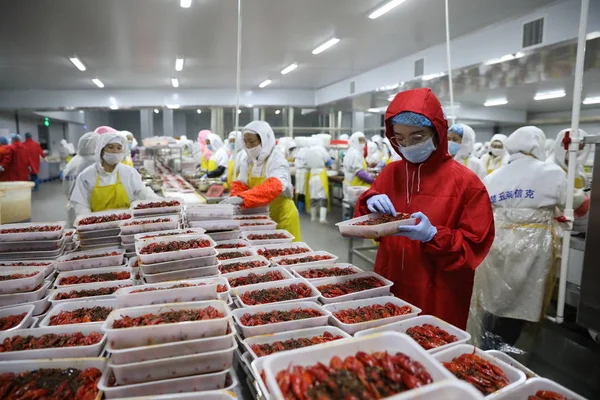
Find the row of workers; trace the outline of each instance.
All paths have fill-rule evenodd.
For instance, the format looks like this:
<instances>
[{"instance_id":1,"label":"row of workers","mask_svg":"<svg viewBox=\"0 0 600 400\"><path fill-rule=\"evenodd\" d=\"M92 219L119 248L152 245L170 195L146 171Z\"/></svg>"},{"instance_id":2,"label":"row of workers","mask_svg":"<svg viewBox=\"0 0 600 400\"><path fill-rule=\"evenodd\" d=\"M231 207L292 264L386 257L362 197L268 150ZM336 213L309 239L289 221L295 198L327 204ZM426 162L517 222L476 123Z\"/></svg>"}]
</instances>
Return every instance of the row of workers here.
<instances>
[{"instance_id":1,"label":"row of workers","mask_svg":"<svg viewBox=\"0 0 600 400\"><path fill-rule=\"evenodd\" d=\"M34 184L34 190L38 190L39 182L38 176L41 159L45 158L45 154L39 143L34 140L31 133L26 133L24 143L20 134L12 134L10 137L10 145L7 137L0 137L0 181L26 181L31 180Z\"/></svg>"}]
</instances>

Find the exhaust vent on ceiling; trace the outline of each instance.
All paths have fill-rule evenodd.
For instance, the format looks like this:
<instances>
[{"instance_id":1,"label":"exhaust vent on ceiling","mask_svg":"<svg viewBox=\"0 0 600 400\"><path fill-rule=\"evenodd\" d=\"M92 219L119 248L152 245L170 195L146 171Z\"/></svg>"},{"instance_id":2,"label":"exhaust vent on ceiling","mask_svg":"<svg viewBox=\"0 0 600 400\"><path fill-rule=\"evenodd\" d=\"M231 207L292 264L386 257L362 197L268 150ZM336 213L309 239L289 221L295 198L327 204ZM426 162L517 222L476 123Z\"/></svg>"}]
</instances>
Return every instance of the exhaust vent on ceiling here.
<instances>
[{"instance_id":1,"label":"exhaust vent on ceiling","mask_svg":"<svg viewBox=\"0 0 600 400\"><path fill-rule=\"evenodd\" d=\"M416 60L414 63L414 78L419 77L424 75L424 58L423 58Z\"/></svg>"},{"instance_id":2,"label":"exhaust vent on ceiling","mask_svg":"<svg viewBox=\"0 0 600 400\"><path fill-rule=\"evenodd\" d=\"M537 45L543 43L544 27L544 18L540 18L533 21L528 22L523 25L523 33L522 48L525 48Z\"/></svg>"},{"instance_id":3,"label":"exhaust vent on ceiling","mask_svg":"<svg viewBox=\"0 0 600 400\"><path fill-rule=\"evenodd\" d=\"M349 91L350 89L350 94L354 94L355 92L355 81L351 81L350 84L350 86Z\"/></svg>"}]
</instances>

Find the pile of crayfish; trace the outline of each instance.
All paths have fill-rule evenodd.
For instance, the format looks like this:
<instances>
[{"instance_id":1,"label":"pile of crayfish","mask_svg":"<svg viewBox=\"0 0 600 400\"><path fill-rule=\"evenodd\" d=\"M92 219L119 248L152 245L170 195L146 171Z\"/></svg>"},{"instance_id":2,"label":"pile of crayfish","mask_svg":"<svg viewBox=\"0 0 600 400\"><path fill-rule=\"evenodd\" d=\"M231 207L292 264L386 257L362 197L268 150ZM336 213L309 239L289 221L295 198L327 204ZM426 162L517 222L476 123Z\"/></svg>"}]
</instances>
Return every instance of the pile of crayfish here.
<instances>
[{"instance_id":1,"label":"pile of crayfish","mask_svg":"<svg viewBox=\"0 0 600 400\"><path fill-rule=\"evenodd\" d=\"M314 279L331 277L338 276L343 276L352 275L358 273L351 267L331 267L329 268L313 268L303 271L296 272L302 277L308 279Z\"/></svg>"},{"instance_id":2,"label":"pile of crayfish","mask_svg":"<svg viewBox=\"0 0 600 400\"><path fill-rule=\"evenodd\" d=\"M2 331L10 329L15 327L20 324L27 314L28 313L23 313L21 314L11 315L4 317L0 318L0 331Z\"/></svg>"},{"instance_id":3,"label":"pile of crayfish","mask_svg":"<svg viewBox=\"0 0 600 400\"><path fill-rule=\"evenodd\" d=\"M312 289L304 283L300 283L298 284L294 284L284 287L279 287L267 289L262 289L246 292L239 296L242 302L247 305L257 305L306 298L312 296Z\"/></svg>"},{"instance_id":4,"label":"pile of crayfish","mask_svg":"<svg viewBox=\"0 0 600 400\"><path fill-rule=\"evenodd\" d=\"M311 256L299 257L300 258L285 259L279 260L277 263L281 265L292 265L296 264L314 262L328 260L333 259L333 256L329 255L309 255Z\"/></svg>"},{"instance_id":5,"label":"pile of crayfish","mask_svg":"<svg viewBox=\"0 0 600 400\"><path fill-rule=\"evenodd\" d=\"M438 327L430 324L424 324L420 326L414 326L406 330L406 333L420 345L427 350L435 348L458 341L457 337Z\"/></svg>"},{"instance_id":6,"label":"pile of crayfish","mask_svg":"<svg viewBox=\"0 0 600 400\"><path fill-rule=\"evenodd\" d=\"M332 357L328 366L322 363L318 363L309 367L291 366L287 369L277 373L276 377L277 383L283 395L286 400L323 400L328 399L373 400L391 396L405 391L432 383L433 379L421 363L402 353L390 354L386 352L377 352L370 354L359 352L354 356L348 356L343 360L337 356Z\"/></svg>"},{"instance_id":7,"label":"pile of crayfish","mask_svg":"<svg viewBox=\"0 0 600 400\"><path fill-rule=\"evenodd\" d=\"M280 271L269 271L262 274L253 273L249 273L248 275L235 278L228 278L229 283L231 287L235 287L254 284L275 281L284 280L285 278Z\"/></svg>"},{"instance_id":8,"label":"pile of crayfish","mask_svg":"<svg viewBox=\"0 0 600 400\"><path fill-rule=\"evenodd\" d=\"M100 342L104 336L96 331L86 335L80 332L73 333L69 333L57 334L51 333L38 336L31 336L33 335L23 336L19 335L5 338L0 345L0 353L4 352L8 352L43 349L94 345Z\"/></svg>"},{"instance_id":9,"label":"pile of crayfish","mask_svg":"<svg viewBox=\"0 0 600 400\"><path fill-rule=\"evenodd\" d=\"M119 329L153 325L205 320L223 318L223 314L212 306L208 306L208 307L200 309L170 311L158 314L148 314L136 317L125 316L113 322L113 329Z\"/></svg>"},{"instance_id":10,"label":"pile of crayfish","mask_svg":"<svg viewBox=\"0 0 600 400\"><path fill-rule=\"evenodd\" d=\"M470 353L468 354L463 354L455 358L450 362L442 362L443 365L458 378L471 384L486 396L491 394L505 387L510 383L508 378L502 370L497 366L485 360L476 354Z\"/></svg>"},{"instance_id":11,"label":"pile of crayfish","mask_svg":"<svg viewBox=\"0 0 600 400\"><path fill-rule=\"evenodd\" d=\"M257 344L250 345L252 349L257 356L260 357L283 351L291 350L311 346L329 342L336 340L343 339L343 336L339 335L332 335L329 331L325 331L322 335L320 335L295 339L290 339L283 341L277 341L269 343Z\"/></svg>"},{"instance_id":12,"label":"pile of crayfish","mask_svg":"<svg viewBox=\"0 0 600 400\"><path fill-rule=\"evenodd\" d=\"M4 275L0 275L0 281L4 281L20 279L28 278L38 274L40 272L38 271L30 274L14 274Z\"/></svg>"},{"instance_id":13,"label":"pile of crayfish","mask_svg":"<svg viewBox=\"0 0 600 400\"><path fill-rule=\"evenodd\" d=\"M170 201L163 201L155 202L143 203L136 205L135 210L148 209L154 208L171 207L178 206L182 203L176 200L172 200Z\"/></svg>"},{"instance_id":14,"label":"pile of crayfish","mask_svg":"<svg viewBox=\"0 0 600 400\"><path fill-rule=\"evenodd\" d=\"M343 323L348 324L353 324L376 320L409 314L412 311L410 306L407 305L400 307L388 301L385 305L377 304L361 307L354 309L350 308L341 310L333 313L334 316Z\"/></svg>"},{"instance_id":15,"label":"pile of crayfish","mask_svg":"<svg viewBox=\"0 0 600 400\"><path fill-rule=\"evenodd\" d=\"M4 229L0 230L0 234L28 233L35 232L48 232L57 231L61 229L62 227L58 225L42 225L38 226L32 226L21 228L12 228Z\"/></svg>"},{"instance_id":16,"label":"pile of crayfish","mask_svg":"<svg viewBox=\"0 0 600 400\"><path fill-rule=\"evenodd\" d=\"M248 240L265 240L284 239L288 239L289 237L290 236L282 232L277 233L253 234L248 235Z\"/></svg>"},{"instance_id":17,"label":"pile of crayfish","mask_svg":"<svg viewBox=\"0 0 600 400\"><path fill-rule=\"evenodd\" d=\"M130 219L132 215L125 213L119 214L114 214L102 216L92 216L84 218L79 221L78 225L87 225L103 223L123 220Z\"/></svg>"},{"instance_id":18,"label":"pile of crayfish","mask_svg":"<svg viewBox=\"0 0 600 400\"><path fill-rule=\"evenodd\" d=\"M248 247L248 244L244 243L223 243L216 246L215 245L215 249L228 249L241 248Z\"/></svg>"},{"instance_id":19,"label":"pile of crayfish","mask_svg":"<svg viewBox=\"0 0 600 400\"><path fill-rule=\"evenodd\" d=\"M535 395L532 395L528 396L528 400L569 400L568 398L558 393L550 391L544 390L538 390Z\"/></svg>"},{"instance_id":20,"label":"pile of crayfish","mask_svg":"<svg viewBox=\"0 0 600 400\"><path fill-rule=\"evenodd\" d=\"M375 218L370 218L370 219L352 224L352 225L357 226L369 226L378 225L391 222L401 221L410 218L410 214L398 213L396 217L388 214L383 214Z\"/></svg>"},{"instance_id":21,"label":"pile of crayfish","mask_svg":"<svg viewBox=\"0 0 600 400\"><path fill-rule=\"evenodd\" d=\"M143 236L139 239L149 239L159 237L169 236L173 236L183 234L189 234L198 233L192 230L187 230L180 233L176 232L159 233L155 234L151 234Z\"/></svg>"},{"instance_id":22,"label":"pile of crayfish","mask_svg":"<svg viewBox=\"0 0 600 400\"><path fill-rule=\"evenodd\" d=\"M71 276L63 278L59 281L58 286L70 285L91 283L124 280L130 279L130 271L122 271L120 272L112 272L95 274L76 276Z\"/></svg>"},{"instance_id":23,"label":"pile of crayfish","mask_svg":"<svg viewBox=\"0 0 600 400\"><path fill-rule=\"evenodd\" d=\"M90 308L81 308L70 311L63 311L56 315L51 316L49 325L51 326L97 322L101 322L105 320L112 311L112 308L108 307L95 306Z\"/></svg>"},{"instance_id":24,"label":"pile of crayfish","mask_svg":"<svg viewBox=\"0 0 600 400\"><path fill-rule=\"evenodd\" d=\"M234 217L234 220L260 220L269 219L269 217L267 216L263 216L259 215L257 216L242 216Z\"/></svg>"},{"instance_id":25,"label":"pile of crayfish","mask_svg":"<svg viewBox=\"0 0 600 400\"><path fill-rule=\"evenodd\" d=\"M63 300L80 298L101 296L105 296L110 295L117 291L119 288L131 286L132 285L124 285L120 286L106 287L95 289L90 289L72 290L68 292L57 293L55 296L55 300Z\"/></svg>"},{"instance_id":26,"label":"pile of crayfish","mask_svg":"<svg viewBox=\"0 0 600 400\"><path fill-rule=\"evenodd\" d=\"M34 262L30 261L24 262L18 262L16 261L12 262L10 261L0 262L0 266L47 266L51 265L51 262Z\"/></svg>"},{"instance_id":27,"label":"pile of crayfish","mask_svg":"<svg viewBox=\"0 0 600 400\"><path fill-rule=\"evenodd\" d=\"M242 223L239 225L243 227L252 226L261 226L274 225L274 224L267 222L260 223L254 222L245 222L247 223Z\"/></svg>"},{"instance_id":28,"label":"pile of crayfish","mask_svg":"<svg viewBox=\"0 0 600 400\"><path fill-rule=\"evenodd\" d=\"M224 274L239 271L256 268L264 267L268 265L266 262L257 260L255 261L238 262L219 266L219 271Z\"/></svg>"},{"instance_id":29,"label":"pile of crayfish","mask_svg":"<svg viewBox=\"0 0 600 400\"><path fill-rule=\"evenodd\" d=\"M164 242L152 243L142 248L140 251L141 254L152 254L166 252L170 252L174 251L195 249L208 247L212 244L209 240L203 239L193 239L185 241L180 241Z\"/></svg>"},{"instance_id":30,"label":"pile of crayfish","mask_svg":"<svg viewBox=\"0 0 600 400\"><path fill-rule=\"evenodd\" d=\"M0 375L0 398L4 400L17 400L26 399L35 400L39 399L50 400L61 400L65 399L74 400L94 400L98 395L98 391L97 384L102 374L97 368L90 368L83 370L69 368L67 369L41 369L22 372L17 374L13 373L4 373Z\"/></svg>"},{"instance_id":31,"label":"pile of crayfish","mask_svg":"<svg viewBox=\"0 0 600 400\"><path fill-rule=\"evenodd\" d=\"M160 223L167 222L171 222L171 218L159 218L155 219L137 220L136 220L126 223L125 226L131 226L149 224Z\"/></svg>"},{"instance_id":32,"label":"pile of crayfish","mask_svg":"<svg viewBox=\"0 0 600 400\"><path fill-rule=\"evenodd\" d=\"M332 298L375 288L384 286L385 283L373 276L351 279L347 281L339 283L317 286L317 288L321 293L323 297Z\"/></svg>"},{"instance_id":33,"label":"pile of crayfish","mask_svg":"<svg viewBox=\"0 0 600 400\"><path fill-rule=\"evenodd\" d=\"M73 257L65 261L73 261L90 259L95 258L101 258L115 256L119 256L119 253L115 251L108 253L95 254L91 254Z\"/></svg>"},{"instance_id":34,"label":"pile of crayfish","mask_svg":"<svg viewBox=\"0 0 600 400\"><path fill-rule=\"evenodd\" d=\"M152 287L141 289L136 290L129 292L129 294L142 293L154 291L166 290L173 289L193 287L201 286L205 286L207 283L190 284L192 283L183 283L165 287ZM227 291L227 288L221 284L217 284L217 292L221 293Z\"/></svg>"},{"instance_id":35,"label":"pile of crayfish","mask_svg":"<svg viewBox=\"0 0 600 400\"><path fill-rule=\"evenodd\" d=\"M321 312L315 309L309 308L297 308L287 311L280 311L276 310L268 312L258 312L253 314L247 313L243 315L240 319L241 324L245 326L257 326L275 323L299 320L324 316Z\"/></svg>"},{"instance_id":36,"label":"pile of crayfish","mask_svg":"<svg viewBox=\"0 0 600 400\"><path fill-rule=\"evenodd\" d=\"M226 260L238 258L249 257L253 255L250 251L231 251L233 252L222 253L217 255L217 259L222 260Z\"/></svg>"},{"instance_id":37,"label":"pile of crayfish","mask_svg":"<svg viewBox=\"0 0 600 400\"><path fill-rule=\"evenodd\" d=\"M263 256L269 259L271 258L290 255L311 252L311 250L307 248L299 247L294 247L290 248L286 248L266 249L267 248L262 249L258 249L257 252L260 256Z\"/></svg>"}]
</instances>

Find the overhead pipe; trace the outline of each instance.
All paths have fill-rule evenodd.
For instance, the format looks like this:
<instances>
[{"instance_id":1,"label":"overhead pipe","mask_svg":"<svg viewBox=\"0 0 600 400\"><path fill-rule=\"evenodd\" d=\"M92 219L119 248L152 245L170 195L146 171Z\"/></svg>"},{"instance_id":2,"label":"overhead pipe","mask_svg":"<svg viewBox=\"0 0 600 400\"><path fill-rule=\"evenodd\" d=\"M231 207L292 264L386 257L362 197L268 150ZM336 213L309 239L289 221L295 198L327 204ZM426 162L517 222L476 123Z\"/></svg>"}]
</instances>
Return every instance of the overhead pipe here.
<instances>
[{"instance_id":1,"label":"overhead pipe","mask_svg":"<svg viewBox=\"0 0 600 400\"><path fill-rule=\"evenodd\" d=\"M241 62L242 40L242 0L237 0L237 45L236 80L236 105L234 118L235 118L235 130L240 130L239 125L240 96L241 84Z\"/></svg>"},{"instance_id":2,"label":"overhead pipe","mask_svg":"<svg viewBox=\"0 0 600 400\"><path fill-rule=\"evenodd\" d=\"M449 90L450 96L450 105L451 113L450 118L453 126L457 117L455 115L454 100L453 86L452 71L451 52L450 45L450 33L449 10L449 0L445 0L445 13L446 35L446 49L448 69Z\"/></svg>"}]
</instances>

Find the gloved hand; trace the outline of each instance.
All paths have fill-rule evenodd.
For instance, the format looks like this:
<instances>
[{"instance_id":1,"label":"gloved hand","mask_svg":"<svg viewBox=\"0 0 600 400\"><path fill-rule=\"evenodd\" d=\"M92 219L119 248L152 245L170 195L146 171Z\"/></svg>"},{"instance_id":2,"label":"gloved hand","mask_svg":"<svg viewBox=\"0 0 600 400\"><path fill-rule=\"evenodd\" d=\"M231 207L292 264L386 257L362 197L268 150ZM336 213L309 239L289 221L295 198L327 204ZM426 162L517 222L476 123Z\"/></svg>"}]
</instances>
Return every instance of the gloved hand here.
<instances>
[{"instance_id":1,"label":"gloved hand","mask_svg":"<svg viewBox=\"0 0 600 400\"><path fill-rule=\"evenodd\" d=\"M0 166L0 172L4 172L5 171L4 167Z\"/></svg>"},{"instance_id":2,"label":"gloved hand","mask_svg":"<svg viewBox=\"0 0 600 400\"><path fill-rule=\"evenodd\" d=\"M376 195L371 197L367 200L367 206L370 212L379 212L396 216L397 214L394 206L388 196L384 194L380 195Z\"/></svg>"},{"instance_id":3,"label":"gloved hand","mask_svg":"<svg viewBox=\"0 0 600 400\"><path fill-rule=\"evenodd\" d=\"M326 165L328 168L332 166L330 165L333 165L334 160L330 158L327 162Z\"/></svg>"},{"instance_id":4,"label":"gloved hand","mask_svg":"<svg viewBox=\"0 0 600 400\"><path fill-rule=\"evenodd\" d=\"M411 218L417 218L421 221L416 225L402 225L397 228L399 233L395 236L403 236L407 237L412 240L417 240L423 242L428 242L432 240L437 233L437 229L433 226L427 217L422 212L412 213Z\"/></svg>"},{"instance_id":5,"label":"gloved hand","mask_svg":"<svg viewBox=\"0 0 600 400\"><path fill-rule=\"evenodd\" d=\"M206 174L202 175L201 179L207 179L208 177L209 176L205 173Z\"/></svg>"},{"instance_id":6,"label":"gloved hand","mask_svg":"<svg viewBox=\"0 0 600 400\"><path fill-rule=\"evenodd\" d=\"M227 182L227 175L223 175L221 178L222 183L223 182Z\"/></svg>"},{"instance_id":7,"label":"gloved hand","mask_svg":"<svg viewBox=\"0 0 600 400\"><path fill-rule=\"evenodd\" d=\"M218 204L229 204L239 206L243 205L244 201L241 197L235 196L234 197L230 197L225 199Z\"/></svg>"},{"instance_id":8,"label":"gloved hand","mask_svg":"<svg viewBox=\"0 0 600 400\"><path fill-rule=\"evenodd\" d=\"M378 169L382 169L384 168L386 164L385 161L383 161L383 160L379 162L376 167Z\"/></svg>"},{"instance_id":9,"label":"gloved hand","mask_svg":"<svg viewBox=\"0 0 600 400\"><path fill-rule=\"evenodd\" d=\"M370 184L371 184L375 181L374 180L373 176L368 173L368 172L364 170L361 170L356 173L356 176L364 182Z\"/></svg>"}]
</instances>

